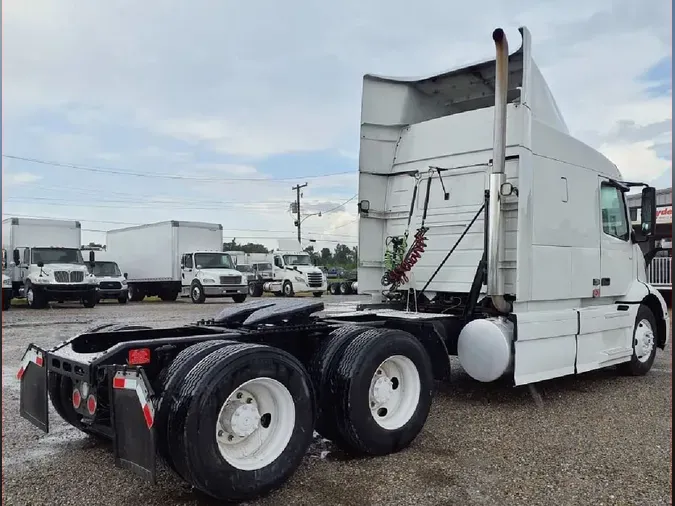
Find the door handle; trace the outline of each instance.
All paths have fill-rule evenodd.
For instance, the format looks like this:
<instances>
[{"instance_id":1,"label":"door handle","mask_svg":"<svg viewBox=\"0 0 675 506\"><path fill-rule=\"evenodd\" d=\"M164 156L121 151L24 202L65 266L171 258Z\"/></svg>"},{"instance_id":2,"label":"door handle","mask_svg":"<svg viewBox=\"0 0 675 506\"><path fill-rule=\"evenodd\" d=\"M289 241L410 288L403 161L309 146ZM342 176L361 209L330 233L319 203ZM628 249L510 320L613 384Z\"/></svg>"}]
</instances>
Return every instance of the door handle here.
<instances>
[{"instance_id":1,"label":"door handle","mask_svg":"<svg viewBox=\"0 0 675 506\"><path fill-rule=\"evenodd\" d=\"M608 277L601 279L601 286L609 286L610 284L610 278Z\"/></svg>"}]
</instances>

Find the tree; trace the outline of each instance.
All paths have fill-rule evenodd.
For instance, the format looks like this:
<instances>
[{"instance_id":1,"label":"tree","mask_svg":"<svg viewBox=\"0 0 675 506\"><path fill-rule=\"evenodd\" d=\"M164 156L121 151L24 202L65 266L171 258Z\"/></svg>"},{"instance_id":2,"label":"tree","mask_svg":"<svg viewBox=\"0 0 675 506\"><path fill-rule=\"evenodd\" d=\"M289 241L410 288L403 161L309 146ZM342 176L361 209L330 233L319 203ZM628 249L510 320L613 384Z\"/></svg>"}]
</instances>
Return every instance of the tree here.
<instances>
[{"instance_id":1,"label":"tree","mask_svg":"<svg viewBox=\"0 0 675 506\"><path fill-rule=\"evenodd\" d=\"M333 262L332 261L332 254L329 248L326 247L322 248L320 256L321 262L324 266L328 265Z\"/></svg>"},{"instance_id":2,"label":"tree","mask_svg":"<svg viewBox=\"0 0 675 506\"><path fill-rule=\"evenodd\" d=\"M235 238L233 238L232 241L223 243L223 251L243 251L246 253L269 253L269 251L263 244L255 243L238 244Z\"/></svg>"}]
</instances>

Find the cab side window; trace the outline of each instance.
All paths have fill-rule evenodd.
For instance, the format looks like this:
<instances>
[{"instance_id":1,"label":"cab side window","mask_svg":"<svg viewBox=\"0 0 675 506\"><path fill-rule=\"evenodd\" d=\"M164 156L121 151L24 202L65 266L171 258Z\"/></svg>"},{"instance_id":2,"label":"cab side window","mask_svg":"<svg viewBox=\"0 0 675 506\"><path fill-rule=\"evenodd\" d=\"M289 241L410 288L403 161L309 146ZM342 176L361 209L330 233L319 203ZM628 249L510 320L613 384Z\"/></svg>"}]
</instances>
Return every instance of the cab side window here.
<instances>
[{"instance_id":1,"label":"cab side window","mask_svg":"<svg viewBox=\"0 0 675 506\"><path fill-rule=\"evenodd\" d=\"M193 267L193 262L192 255L188 254L186 254L184 258L184 262L185 268L192 269Z\"/></svg>"},{"instance_id":2,"label":"cab side window","mask_svg":"<svg viewBox=\"0 0 675 506\"><path fill-rule=\"evenodd\" d=\"M25 248L23 254L23 263L27 265L29 265L31 264L30 257L30 248ZM37 262L38 261L34 262L37 263Z\"/></svg>"},{"instance_id":3,"label":"cab side window","mask_svg":"<svg viewBox=\"0 0 675 506\"><path fill-rule=\"evenodd\" d=\"M607 183L601 183L601 207L603 232L609 235L625 241L629 240L630 234L630 226L628 220L624 197L622 192L617 188Z\"/></svg>"},{"instance_id":4,"label":"cab side window","mask_svg":"<svg viewBox=\"0 0 675 506\"><path fill-rule=\"evenodd\" d=\"M282 262L281 257L275 256L274 261L275 266L280 268L284 266L283 265Z\"/></svg>"}]
</instances>

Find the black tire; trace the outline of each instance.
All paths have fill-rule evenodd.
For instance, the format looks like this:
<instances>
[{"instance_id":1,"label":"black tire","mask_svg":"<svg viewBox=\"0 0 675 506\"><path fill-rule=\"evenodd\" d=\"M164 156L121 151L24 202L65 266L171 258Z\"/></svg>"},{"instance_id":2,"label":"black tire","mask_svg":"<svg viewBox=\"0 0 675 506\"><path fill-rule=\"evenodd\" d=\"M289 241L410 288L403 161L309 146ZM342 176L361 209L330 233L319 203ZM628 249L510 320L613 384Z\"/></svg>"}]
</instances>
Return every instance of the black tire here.
<instances>
[{"instance_id":1,"label":"black tire","mask_svg":"<svg viewBox=\"0 0 675 506\"><path fill-rule=\"evenodd\" d=\"M368 327L356 326L343 326L333 331L323 340L310 359L308 365L309 373L317 395L317 416L316 431L326 439L333 440L337 438L337 431L335 407L335 397L329 387L329 382L346 348L355 338L369 329Z\"/></svg>"},{"instance_id":2,"label":"black tire","mask_svg":"<svg viewBox=\"0 0 675 506\"><path fill-rule=\"evenodd\" d=\"M288 297L292 297L294 296L294 292L292 283L289 281L285 281L282 286L283 294L283 296Z\"/></svg>"},{"instance_id":3,"label":"black tire","mask_svg":"<svg viewBox=\"0 0 675 506\"><path fill-rule=\"evenodd\" d=\"M3 295L2 304L2 310L5 311L10 309L11 307L11 298L5 298Z\"/></svg>"},{"instance_id":4,"label":"black tire","mask_svg":"<svg viewBox=\"0 0 675 506\"><path fill-rule=\"evenodd\" d=\"M656 331L657 329L656 320L651 310L644 304L639 306L634 327L632 343L633 347L633 353L630 361L619 365L619 369L622 374L633 376L641 376L647 374L651 368L655 359L657 347L657 338ZM638 332L642 332L645 328L647 324L651 327L651 349L648 355L643 359L638 354Z\"/></svg>"},{"instance_id":5,"label":"black tire","mask_svg":"<svg viewBox=\"0 0 675 506\"><path fill-rule=\"evenodd\" d=\"M81 301L82 305L86 308L91 308L95 307L99 299L99 298L96 293L92 293L94 294L89 294L83 297Z\"/></svg>"},{"instance_id":6,"label":"black tire","mask_svg":"<svg viewBox=\"0 0 675 506\"><path fill-rule=\"evenodd\" d=\"M212 352L218 349L234 343L234 341L220 340L211 340L192 345L180 352L166 369L162 371L159 383L162 387L162 393L159 399L155 419L155 426L157 430L157 446L159 455L170 468L177 472L168 450L167 427L168 417L182 384L181 381L195 365Z\"/></svg>"},{"instance_id":7,"label":"black tire","mask_svg":"<svg viewBox=\"0 0 675 506\"><path fill-rule=\"evenodd\" d=\"M128 285L128 300L131 302L138 302L142 301L145 297L145 293L140 289L132 285Z\"/></svg>"},{"instance_id":8,"label":"black tire","mask_svg":"<svg viewBox=\"0 0 675 506\"><path fill-rule=\"evenodd\" d=\"M119 304L126 304L128 300L127 296L121 296L117 299Z\"/></svg>"},{"instance_id":9,"label":"black tire","mask_svg":"<svg viewBox=\"0 0 675 506\"><path fill-rule=\"evenodd\" d=\"M232 296L233 301L236 303L242 303L246 301L247 295L245 294L239 294Z\"/></svg>"},{"instance_id":10,"label":"black tire","mask_svg":"<svg viewBox=\"0 0 675 506\"><path fill-rule=\"evenodd\" d=\"M62 419L72 426L89 435L101 440L111 440L104 434L93 431L81 422L81 416L75 410L72 405L72 400L73 386L72 381L69 377L63 376L50 372L48 379L48 393L53 407Z\"/></svg>"},{"instance_id":11,"label":"black tire","mask_svg":"<svg viewBox=\"0 0 675 506\"><path fill-rule=\"evenodd\" d=\"M249 295L252 297L261 297L263 293L263 288L262 284L258 283L252 283L250 284L249 285Z\"/></svg>"},{"instance_id":12,"label":"black tire","mask_svg":"<svg viewBox=\"0 0 675 506\"><path fill-rule=\"evenodd\" d=\"M196 280L192 282L190 290L190 297L193 303L200 304L205 302L206 298L203 287L200 282Z\"/></svg>"},{"instance_id":13,"label":"black tire","mask_svg":"<svg viewBox=\"0 0 675 506\"><path fill-rule=\"evenodd\" d=\"M282 485L298 467L311 442L315 417L314 397L311 383L303 366L290 354L268 346L239 343L215 351L200 361L186 376L178 396L169 414L168 425L169 451L180 475L197 489L208 495L221 500L236 501L245 501L264 495ZM284 385L293 398L295 411L295 424L290 439L279 456L267 466L256 470L241 470L228 463L219 451L215 433L218 414L225 401L239 386L248 381L260 377L272 378Z\"/></svg>"},{"instance_id":14,"label":"black tire","mask_svg":"<svg viewBox=\"0 0 675 506\"><path fill-rule=\"evenodd\" d=\"M324 292L313 292L313 296L317 298L318 298L322 297L323 293Z\"/></svg>"},{"instance_id":15,"label":"black tire","mask_svg":"<svg viewBox=\"0 0 675 506\"><path fill-rule=\"evenodd\" d=\"M342 282L340 285L340 293L343 295L350 295L352 290L351 289L351 283L347 282Z\"/></svg>"},{"instance_id":16,"label":"black tire","mask_svg":"<svg viewBox=\"0 0 675 506\"><path fill-rule=\"evenodd\" d=\"M338 295L339 285L336 283L331 283L329 287L329 291L331 295Z\"/></svg>"},{"instance_id":17,"label":"black tire","mask_svg":"<svg viewBox=\"0 0 675 506\"><path fill-rule=\"evenodd\" d=\"M43 293L39 290L35 290L30 284L26 289L26 298L28 307L32 309L42 309L47 306L47 302L46 298ZM32 296L28 295L32 292ZM32 298L32 303L30 302Z\"/></svg>"},{"instance_id":18,"label":"black tire","mask_svg":"<svg viewBox=\"0 0 675 506\"><path fill-rule=\"evenodd\" d=\"M274 296L278 297L282 297L284 296L283 292L274 292Z\"/></svg>"},{"instance_id":19,"label":"black tire","mask_svg":"<svg viewBox=\"0 0 675 506\"><path fill-rule=\"evenodd\" d=\"M430 409L434 387L431 361L423 345L411 334L399 330L387 329L371 329L356 337L347 347L329 381L329 387L334 396L337 431L338 435L335 442L349 452L361 455L384 455L397 452L407 447L417 436L424 425ZM369 405L369 398L371 382L378 368L385 360L395 355L401 355L412 361L419 376L420 392L416 406L409 419L400 427L386 430L377 423Z\"/></svg>"}]
</instances>

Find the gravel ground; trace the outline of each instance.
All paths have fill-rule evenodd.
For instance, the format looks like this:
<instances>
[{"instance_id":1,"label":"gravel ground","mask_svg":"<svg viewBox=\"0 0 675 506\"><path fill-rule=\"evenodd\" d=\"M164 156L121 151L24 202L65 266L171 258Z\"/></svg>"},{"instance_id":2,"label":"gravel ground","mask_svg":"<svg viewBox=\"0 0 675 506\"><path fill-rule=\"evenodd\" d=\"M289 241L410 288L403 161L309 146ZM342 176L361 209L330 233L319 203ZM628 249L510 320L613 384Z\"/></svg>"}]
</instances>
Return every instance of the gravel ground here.
<instances>
[{"instance_id":1,"label":"gravel ground","mask_svg":"<svg viewBox=\"0 0 675 506\"><path fill-rule=\"evenodd\" d=\"M349 459L327 441L316 440L299 470L282 489L253 504L271 506L295 505L414 505L418 506L483 505L642 505L671 504L671 354L670 349L658 352L653 370L643 378L625 378L610 369L547 382L533 390L500 384L481 384L469 379L456 362L451 384L440 385L427 424L410 448L393 456L368 459ZM198 505L215 504L192 491L163 470L155 487L114 466L110 445L98 443L67 425L52 410L50 435L45 435L18 416L19 385L15 375L21 355L29 341L46 347L102 321L143 322L158 325L179 324L214 315L223 302L211 301L201 306L183 302L127 304L105 303L89 310L74 306L36 312L17 307L3 314L3 503L8 505L75 504L94 501L101 505ZM326 304L357 298L326 297Z\"/></svg>"}]
</instances>

